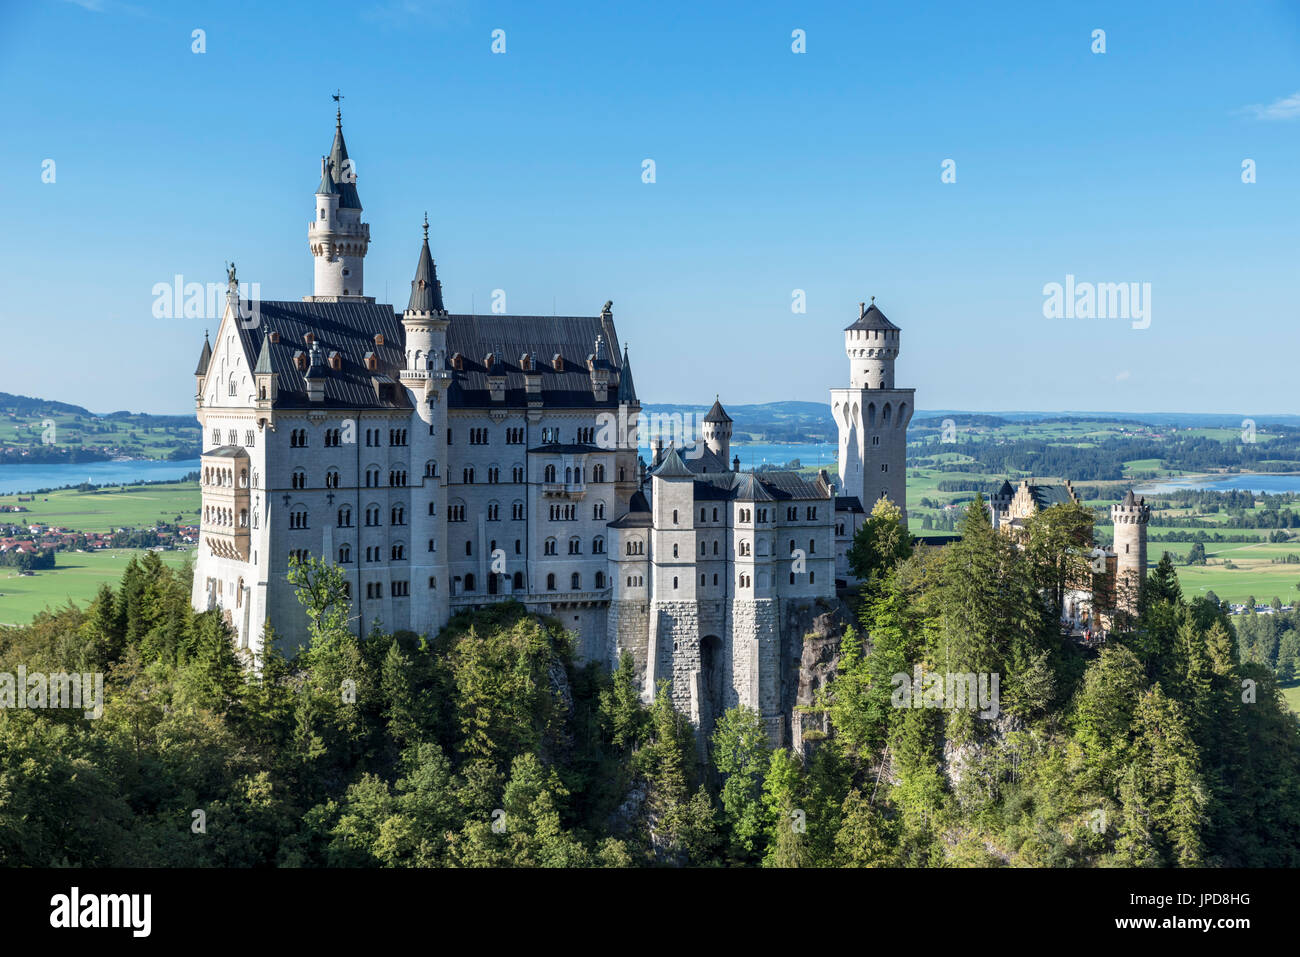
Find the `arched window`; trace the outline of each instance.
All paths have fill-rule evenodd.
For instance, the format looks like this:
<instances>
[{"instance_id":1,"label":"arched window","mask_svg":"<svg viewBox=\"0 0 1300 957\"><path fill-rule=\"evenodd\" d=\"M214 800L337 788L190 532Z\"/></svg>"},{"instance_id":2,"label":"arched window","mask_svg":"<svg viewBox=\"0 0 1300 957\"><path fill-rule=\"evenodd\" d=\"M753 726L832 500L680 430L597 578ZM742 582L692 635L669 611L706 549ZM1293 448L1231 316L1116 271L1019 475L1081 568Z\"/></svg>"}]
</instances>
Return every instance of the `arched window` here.
<instances>
[{"instance_id":1,"label":"arched window","mask_svg":"<svg viewBox=\"0 0 1300 957\"><path fill-rule=\"evenodd\" d=\"M552 591L556 590L556 581L554 573L547 574L546 584L547 590Z\"/></svg>"},{"instance_id":2,"label":"arched window","mask_svg":"<svg viewBox=\"0 0 1300 957\"><path fill-rule=\"evenodd\" d=\"M524 581L522 572L516 571L513 577L513 586L514 590L522 590L524 587Z\"/></svg>"},{"instance_id":3,"label":"arched window","mask_svg":"<svg viewBox=\"0 0 1300 957\"><path fill-rule=\"evenodd\" d=\"M576 591L580 590L581 586L581 574L575 571L571 576L571 590Z\"/></svg>"},{"instance_id":4,"label":"arched window","mask_svg":"<svg viewBox=\"0 0 1300 957\"><path fill-rule=\"evenodd\" d=\"M470 573L465 575L464 584L464 592L471 592L475 590L475 582L473 573Z\"/></svg>"},{"instance_id":5,"label":"arched window","mask_svg":"<svg viewBox=\"0 0 1300 957\"><path fill-rule=\"evenodd\" d=\"M339 564L351 563L351 553L350 546L345 544L339 548Z\"/></svg>"},{"instance_id":6,"label":"arched window","mask_svg":"<svg viewBox=\"0 0 1300 957\"><path fill-rule=\"evenodd\" d=\"M673 579L673 589L676 590L679 586L678 577L674 576Z\"/></svg>"},{"instance_id":7,"label":"arched window","mask_svg":"<svg viewBox=\"0 0 1300 957\"><path fill-rule=\"evenodd\" d=\"M672 521L674 525L678 524L678 510L674 509L672 513Z\"/></svg>"},{"instance_id":8,"label":"arched window","mask_svg":"<svg viewBox=\"0 0 1300 957\"><path fill-rule=\"evenodd\" d=\"M600 571L596 571L594 578L594 585L595 589L600 590L605 587L605 582L604 573Z\"/></svg>"}]
</instances>

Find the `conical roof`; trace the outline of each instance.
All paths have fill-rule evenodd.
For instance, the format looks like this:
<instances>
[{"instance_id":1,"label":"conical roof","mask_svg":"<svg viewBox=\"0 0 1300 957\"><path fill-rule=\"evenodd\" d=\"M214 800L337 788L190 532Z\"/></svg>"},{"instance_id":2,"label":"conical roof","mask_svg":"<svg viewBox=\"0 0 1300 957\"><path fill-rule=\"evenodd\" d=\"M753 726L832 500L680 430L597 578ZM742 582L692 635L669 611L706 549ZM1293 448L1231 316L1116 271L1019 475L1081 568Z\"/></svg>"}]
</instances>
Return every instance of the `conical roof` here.
<instances>
[{"instance_id":1,"label":"conical roof","mask_svg":"<svg viewBox=\"0 0 1300 957\"><path fill-rule=\"evenodd\" d=\"M321 180L316 191L318 195L322 194L329 195L338 194L339 190L334 182L329 159L328 157L322 157L322 169Z\"/></svg>"},{"instance_id":2,"label":"conical roof","mask_svg":"<svg viewBox=\"0 0 1300 957\"><path fill-rule=\"evenodd\" d=\"M254 374L269 374L273 371L272 369L269 346L270 342L270 336L264 334L257 361L253 370Z\"/></svg>"},{"instance_id":3,"label":"conical roof","mask_svg":"<svg viewBox=\"0 0 1300 957\"><path fill-rule=\"evenodd\" d=\"M211 348L206 331L205 338L197 366L195 372L196 375L206 375L212 355Z\"/></svg>"},{"instance_id":4,"label":"conical roof","mask_svg":"<svg viewBox=\"0 0 1300 957\"><path fill-rule=\"evenodd\" d=\"M355 183L356 178L355 169L350 162L341 126L341 110L336 113L336 130L329 157L330 172L340 195L340 208L362 209Z\"/></svg>"},{"instance_id":5,"label":"conical roof","mask_svg":"<svg viewBox=\"0 0 1300 957\"><path fill-rule=\"evenodd\" d=\"M627 348L625 344L619 379L617 399L620 404L636 402L636 396Z\"/></svg>"},{"instance_id":6,"label":"conical roof","mask_svg":"<svg viewBox=\"0 0 1300 957\"><path fill-rule=\"evenodd\" d=\"M712 423L730 423L733 421L721 405L719 400L715 395L715 402L705 417L704 421Z\"/></svg>"},{"instance_id":7,"label":"conical roof","mask_svg":"<svg viewBox=\"0 0 1300 957\"><path fill-rule=\"evenodd\" d=\"M424 238L411 291L407 312L420 312L445 313L441 287L436 275L436 267L431 255L428 239L428 223L426 218L424 225Z\"/></svg>"},{"instance_id":8,"label":"conical roof","mask_svg":"<svg viewBox=\"0 0 1300 957\"><path fill-rule=\"evenodd\" d=\"M851 330L898 330L899 328L885 317L883 313L875 304L874 299L869 306L865 306L860 312L859 319L846 328L846 331Z\"/></svg>"}]
</instances>

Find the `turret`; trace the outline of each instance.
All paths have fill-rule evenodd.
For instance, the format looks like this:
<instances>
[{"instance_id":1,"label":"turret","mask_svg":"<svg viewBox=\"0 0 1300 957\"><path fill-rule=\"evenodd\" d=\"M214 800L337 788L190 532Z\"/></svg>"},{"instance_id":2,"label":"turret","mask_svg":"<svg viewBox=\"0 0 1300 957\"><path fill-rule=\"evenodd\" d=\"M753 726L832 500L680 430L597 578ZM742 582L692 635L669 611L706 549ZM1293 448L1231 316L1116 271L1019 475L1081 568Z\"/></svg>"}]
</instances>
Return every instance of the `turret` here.
<instances>
[{"instance_id":1,"label":"turret","mask_svg":"<svg viewBox=\"0 0 1300 957\"><path fill-rule=\"evenodd\" d=\"M914 389L895 387L894 362L899 350L899 328L888 320L872 299L871 304L859 303L858 318L844 330L845 351L850 361L850 386L831 390L832 412L839 434L839 481L844 497L856 497L864 510L869 513L878 499L887 498L901 509L906 523L906 455L907 427L914 411Z\"/></svg>"},{"instance_id":2,"label":"turret","mask_svg":"<svg viewBox=\"0 0 1300 957\"><path fill-rule=\"evenodd\" d=\"M860 310L858 320L845 329L845 349L851 364L850 387L864 389L892 389L894 385L894 363L899 351L899 328L887 319L875 304L873 296L871 304L859 303Z\"/></svg>"},{"instance_id":3,"label":"turret","mask_svg":"<svg viewBox=\"0 0 1300 957\"><path fill-rule=\"evenodd\" d=\"M715 402L704 418L701 435L709 450L726 462L730 454L730 443L733 421L721 405L716 395Z\"/></svg>"},{"instance_id":4,"label":"turret","mask_svg":"<svg viewBox=\"0 0 1300 957\"><path fill-rule=\"evenodd\" d=\"M207 331L205 329L205 339L195 372L196 378L196 393L200 406L202 403L202 395L205 381L212 354L212 350L210 344Z\"/></svg>"},{"instance_id":5,"label":"turret","mask_svg":"<svg viewBox=\"0 0 1300 957\"><path fill-rule=\"evenodd\" d=\"M348 154L342 131L341 110L336 113L336 131L330 154L322 159L321 179L317 189L313 222L309 226L309 247L315 260L314 293L306 301L364 301L364 258L368 250L369 226L360 220L362 209L356 186L355 166Z\"/></svg>"},{"instance_id":6,"label":"turret","mask_svg":"<svg viewBox=\"0 0 1300 957\"><path fill-rule=\"evenodd\" d=\"M1150 517L1150 508L1129 489L1121 502L1111 507L1111 515L1114 527L1116 562L1115 601L1117 611L1133 616L1137 614L1139 593L1146 576L1147 558L1147 527Z\"/></svg>"}]
</instances>

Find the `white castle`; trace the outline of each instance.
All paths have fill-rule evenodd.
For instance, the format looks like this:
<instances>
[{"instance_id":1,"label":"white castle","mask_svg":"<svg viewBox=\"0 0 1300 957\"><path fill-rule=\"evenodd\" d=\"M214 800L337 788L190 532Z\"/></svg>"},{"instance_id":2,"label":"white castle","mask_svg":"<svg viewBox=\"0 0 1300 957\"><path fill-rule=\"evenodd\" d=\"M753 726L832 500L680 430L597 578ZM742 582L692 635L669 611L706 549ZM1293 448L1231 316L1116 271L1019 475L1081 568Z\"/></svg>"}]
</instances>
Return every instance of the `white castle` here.
<instances>
[{"instance_id":1,"label":"white castle","mask_svg":"<svg viewBox=\"0 0 1300 957\"><path fill-rule=\"evenodd\" d=\"M885 496L905 510L906 427L913 411L913 391L893 385L900 331L872 303L845 332L851 385L832 391L832 409L839 432L839 489L823 471L811 480L792 472L742 472L730 449L732 420L716 401L692 445L665 447L656 439L649 464L638 456L639 405L626 347L621 350L610 303L592 318L448 314L425 228L407 308L400 313L364 294L363 272L369 237L338 114L331 153L324 160L307 239L315 262L314 292L300 301L261 301L242 318L232 266L226 309L213 343L205 339L197 370L196 406L203 437L201 534L194 579L193 606L223 609L243 648L258 653L266 621L287 644L305 641L306 617L286 577L291 557L316 556L336 564L347 576L353 627L434 633L458 611L512 598L565 624L581 657L613 665L625 650L633 655L647 699L666 678L676 705L704 728L725 708L743 703L760 711L778 742L789 734L790 662L797 664L803 624L849 576L845 554L871 503Z\"/></svg>"}]
</instances>

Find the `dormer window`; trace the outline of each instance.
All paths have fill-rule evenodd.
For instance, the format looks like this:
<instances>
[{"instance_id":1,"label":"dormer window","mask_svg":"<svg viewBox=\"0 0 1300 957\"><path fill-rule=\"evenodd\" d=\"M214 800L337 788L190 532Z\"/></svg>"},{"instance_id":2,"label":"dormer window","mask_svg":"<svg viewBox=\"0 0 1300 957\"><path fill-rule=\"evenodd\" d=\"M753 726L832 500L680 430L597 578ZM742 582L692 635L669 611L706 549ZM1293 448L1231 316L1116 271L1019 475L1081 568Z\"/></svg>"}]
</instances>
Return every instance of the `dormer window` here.
<instances>
[{"instance_id":1,"label":"dormer window","mask_svg":"<svg viewBox=\"0 0 1300 957\"><path fill-rule=\"evenodd\" d=\"M459 371L463 370L464 365L463 356L458 352L452 356L451 364L453 369Z\"/></svg>"},{"instance_id":2,"label":"dormer window","mask_svg":"<svg viewBox=\"0 0 1300 957\"><path fill-rule=\"evenodd\" d=\"M553 367L556 372L564 372L564 361L562 356L557 353L553 357L552 361Z\"/></svg>"},{"instance_id":3,"label":"dormer window","mask_svg":"<svg viewBox=\"0 0 1300 957\"><path fill-rule=\"evenodd\" d=\"M304 335L304 341L307 346L312 346L315 342L315 337L313 333L309 332Z\"/></svg>"},{"instance_id":4,"label":"dormer window","mask_svg":"<svg viewBox=\"0 0 1300 957\"><path fill-rule=\"evenodd\" d=\"M372 372L377 371L378 366L376 354L372 352L367 352L364 358L366 369Z\"/></svg>"},{"instance_id":5,"label":"dormer window","mask_svg":"<svg viewBox=\"0 0 1300 957\"><path fill-rule=\"evenodd\" d=\"M383 346L385 341L382 333L377 333L374 337L374 344L377 346Z\"/></svg>"},{"instance_id":6,"label":"dormer window","mask_svg":"<svg viewBox=\"0 0 1300 957\"><path fill-rule=\"evenodd\" d=\"M295 352L294 361L295 365L299 371L305 372L308 367L308 358L306 353L301 351Z\"/></svg>"},{"instance_id":7,"label":"dormer window","mask_svg":"<svg viewBox=\"0 0 1300 957\"><path fill-rule=\"evenodd\" d=\"M341 353L334 351L330 353L329 360L329 367L333 370L340 371L342 367Z\"/></svg>"}]
</instances>

